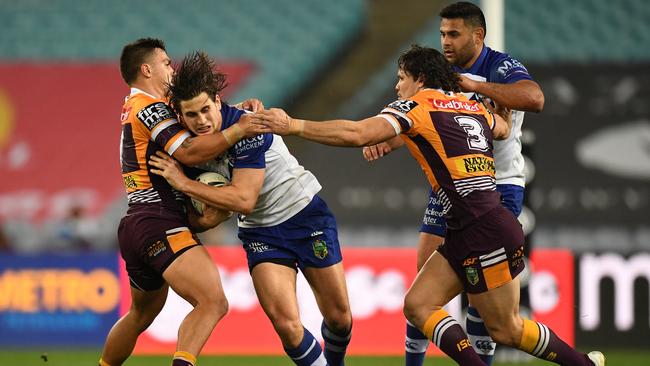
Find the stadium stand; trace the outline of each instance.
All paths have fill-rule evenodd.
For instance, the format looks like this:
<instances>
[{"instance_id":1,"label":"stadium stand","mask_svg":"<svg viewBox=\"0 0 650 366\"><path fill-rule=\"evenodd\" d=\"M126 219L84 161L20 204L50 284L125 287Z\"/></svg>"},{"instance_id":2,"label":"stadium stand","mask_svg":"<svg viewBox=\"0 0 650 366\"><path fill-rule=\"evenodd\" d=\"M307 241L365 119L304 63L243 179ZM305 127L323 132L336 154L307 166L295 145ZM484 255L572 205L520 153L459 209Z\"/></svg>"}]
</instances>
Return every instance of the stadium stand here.
<instances>
[{"instance_id":1,"label":"stadium stand","mask_svg":"<svg viewBox=\"0 0 650 366\"><path fill-rule=\"evenodd\" d=\"M193 50L201 49L220 60L222 70L230 76L230 88L226 90L228 100L237 101L252 97L260 98L267 106L278 106L293 98L314 79L315 75L356 38L364 23L367 2L361 0L303 1L281 0L272 1L254 0L224 1L199 0L176 2L169 0L132 2L125 0L110 1L40 0L12 1L0 0L0 20L4 26L0 38L0 173L5 179L0 195L0 224L17 251L35 252L56 247L61 249L77 247L79 237L70 236L80 225L70 223L65 205L81 205L85 214L105 220L107 224L82 223L86 234L94 227L113 229L90 234L102 240L89 240L92 247L102 249L113 247L115 223L124 211L115 151L119 135L119 105L127 90L118 74L117 60L124 44L142 37L154 37L164 39L170 55L177 60ZM70 172L70 164L84 167L83 175ZM90 140L87 129L103 138L97 141ZM75 103L74 114L69 111L71 100ZM45 124L41 112L48 110ZM72 139L76 144L59 144ZM79 94L78 89L86 89L90 92ZM92 156L94 163L83 159ZM32 179L45 175L47 179ZM312 26L316 18L319 26ZM79 154L90 150L93 154Z\"/></svg>"},{"instance_id":2,"label":"stadium stand","mask_svg":"<svg viewBox=\"0 0 650 366\"><path fill-rule=\"evenodd\" d=\"M72 61L85 60L115 60L124 44L139 37L150 36L164 39L172 56L178 56L195 49L202 49L214 56L224 59L243 60L254 63L258 71L233 98L255 95L270 105L279 105L287 98L291 98L314 74L355 37L365 19L365 2L361 0L335 0L324 2L316 0L298 1L285 0L269 1L250 0L226 1L195 0L181 3L169 0L139 2L137 7L146 7L148 11L134 11L132 2L124 0L111 1L110 6L101 1L56 0L52 1L14 1L2 0L0 13L3 29L0 39L0 60ZM318 19L318 27L312 26L313 19Z\"/></svg>"},{"instance_id":3,"label":"stadium stand","mask_svg":"<svg viewBox=\"0 0 650 366\"><path fill-rule=\"evenodd\" d=\"M637 61L650 59L650 33L649 28L650 8L645 0L624 0L613 2L609 0L585 0L571 1L551 0L533 3L521 0L506 0L505 26L507 35L506 46L508 52L529 62L558 62L575 61L584 62L596 60L603 61Z\"/></svg>"}]
</instances>

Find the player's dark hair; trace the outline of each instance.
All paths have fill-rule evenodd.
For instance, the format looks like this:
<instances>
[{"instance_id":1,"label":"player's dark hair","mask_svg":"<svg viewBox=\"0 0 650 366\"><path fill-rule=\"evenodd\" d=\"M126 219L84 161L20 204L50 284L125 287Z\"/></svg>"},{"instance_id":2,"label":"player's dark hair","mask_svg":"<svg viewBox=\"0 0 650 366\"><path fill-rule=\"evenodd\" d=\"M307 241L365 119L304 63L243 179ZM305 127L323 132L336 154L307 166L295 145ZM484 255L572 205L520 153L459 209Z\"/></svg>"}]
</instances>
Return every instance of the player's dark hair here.
<instances>
[{"instance_id":1,"label":"player's dark hair","mask_svg":"<svg viewBox=\"0 0 650 366\"><path fill-rule=\"evenodd\" d=\"M140 67L146 60L156 49L160 49L166 51L165 46L163 41L159 39L149 38L141 38L123 47L120 59L120 69L122 78L127 84L131 85L137 78Z\"/></svg>"},{"instance_id":2,"label":"player's dark hair","mask_svg":"<svg viewBox=\"0 0 650 366\"><path fill-rule=\"evenodd\" d=\"M398 67L416 80L421 80L426 88L441 89L447 91L460 92L459 82L461 77L453 70L451 65L440 52L432 48L424 47L414 44L411 48L402 54L398 60Z\"/></svg>"},{"instance_id":3,"label":"player's dark hair","mask_svg":"<svg viewBox=\"0 0 650 366\"><path fill-rule=\"evenodd\" d=\"M216 63L201 51L197 51L192 54L187 55L177 68L170 85L168 93L171 106L175 109L177 113L181 114L180 106L180 102L190 100L204 92L214 101L217 95L227 86L226 75L218 71L216 67Z\"/></svg>"},{"instance_id":4,"label":"player's dark hair","mask_svg":"<svg viewBox=\"0 0 650 366\"><path fill-rule=\"evenodd\" d=\"M442 9L439 15L442 18L453 19L462 18L466 24L476 27L481 27L484 29L484 33L487 34L487 29L484 15L481 9L473 3L461 1L449 5Z\"/></svg>"}]
</instances>

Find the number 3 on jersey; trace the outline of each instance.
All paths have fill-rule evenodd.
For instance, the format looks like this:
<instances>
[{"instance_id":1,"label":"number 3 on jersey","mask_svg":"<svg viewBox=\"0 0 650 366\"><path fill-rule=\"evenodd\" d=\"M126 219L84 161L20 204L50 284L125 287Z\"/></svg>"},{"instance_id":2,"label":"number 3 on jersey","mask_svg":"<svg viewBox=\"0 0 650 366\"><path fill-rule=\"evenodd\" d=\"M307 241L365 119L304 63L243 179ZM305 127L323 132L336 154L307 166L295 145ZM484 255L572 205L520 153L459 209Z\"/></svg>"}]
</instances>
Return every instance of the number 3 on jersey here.
<instances>
[{"instance_id":1,"label":"number 3 on jersey","mask_svg":"<svg viewBox=\"0 0 650 366\"><path fill-rule=\"evenodd\" d=\"M487 138L484 135L484 130L482 125L477 119L470 116L455 116L454 118L457 123L462 127L468 136L467 139L468 145L470 149L485 152L489 150L489 146Z\"/></svg>"}]
</instances>

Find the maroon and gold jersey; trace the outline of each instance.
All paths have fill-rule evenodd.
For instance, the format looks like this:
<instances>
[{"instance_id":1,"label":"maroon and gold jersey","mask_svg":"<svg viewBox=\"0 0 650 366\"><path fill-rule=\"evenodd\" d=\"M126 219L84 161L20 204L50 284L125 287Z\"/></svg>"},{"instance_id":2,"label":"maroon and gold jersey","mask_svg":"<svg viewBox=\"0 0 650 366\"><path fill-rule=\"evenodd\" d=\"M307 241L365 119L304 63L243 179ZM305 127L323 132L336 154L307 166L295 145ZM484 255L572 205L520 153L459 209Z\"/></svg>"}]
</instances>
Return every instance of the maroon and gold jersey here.
<instances>
[{"instance_id":1,"label":"maroon and gold jersey","mask_svg":"<svg viewBox=\"0 0 650 366\"><path fill-rule=\"evenodd\" d=\"M178 207L176 200L182 200L182 194L171 187L163 177L149 173L148 157L162 150L170 155L191 135L179 123L174 112L167 104L165 100L159 99L140 90L132 88L131 93L126 99L122 111L121 117L122 129L120 153L123 180L128 196L128 202L130 206L137 204L160 204L164 206Z\"/></svg>"},{"instance_id":2,"label":"maroon and gold jersey","mask_svg":"<svg viewBox=\"0 0 650 366\"><path fill-rule=\"evenodd\" d=\"M425 89L408 99L395 101L382 110L379 115L387 120L401 136L411 153L416 159L425 173L433 189L440 198L450 229L460 229L500 204L499 195L496 191L495 171L493 155L493 139L492 130L495 124L494 116L480 103L469 99L461 94L447 93L439 90Z\"/></svg>"}]
</instances>

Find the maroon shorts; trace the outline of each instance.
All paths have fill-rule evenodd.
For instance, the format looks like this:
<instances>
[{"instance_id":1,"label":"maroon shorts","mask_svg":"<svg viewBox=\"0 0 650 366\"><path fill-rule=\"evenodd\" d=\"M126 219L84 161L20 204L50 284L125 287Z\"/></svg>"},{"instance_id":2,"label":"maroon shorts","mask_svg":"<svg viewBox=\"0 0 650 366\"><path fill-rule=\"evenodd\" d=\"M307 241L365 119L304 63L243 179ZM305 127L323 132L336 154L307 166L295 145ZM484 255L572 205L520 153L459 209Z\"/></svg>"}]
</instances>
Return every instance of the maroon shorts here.
<instances>
[{"instance_id":1,"label":"maroon shorts","mask_svg":"<svg viewBox=\"0 0 650 366\"><path fill-rule=\"evenodd\" d=\"M128 213L120 222L118 230L118 238L121 254L126 264L126 269L130 280L131 286L144 291L151 291L159 289L165 282L162 275L166 268L182 253L193 246L200 245L200 241L191 231L186 217L184 213L157 206L131 207Z\"/></svg>"},{"instance_id":2,"label":"maroon shorts","mask_svg":"<svg viewBox=\"0 0 650 366\"><path fill-rule=\"evenodd\" d=\"M524 235L520 224L514 215L507 209L499 205L469 225L460 230L448 230L444 244L438 248L438 252L445 257L462 282L467 293L481 293L508 283L520 273L525 267L523 256Z\"/></svg>"}]
</instances>

